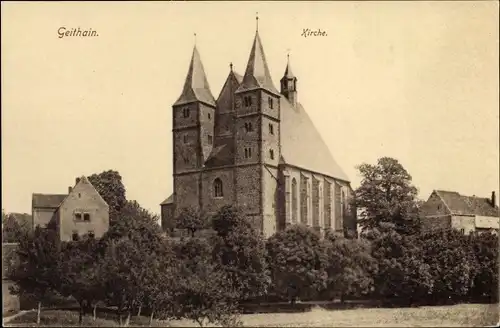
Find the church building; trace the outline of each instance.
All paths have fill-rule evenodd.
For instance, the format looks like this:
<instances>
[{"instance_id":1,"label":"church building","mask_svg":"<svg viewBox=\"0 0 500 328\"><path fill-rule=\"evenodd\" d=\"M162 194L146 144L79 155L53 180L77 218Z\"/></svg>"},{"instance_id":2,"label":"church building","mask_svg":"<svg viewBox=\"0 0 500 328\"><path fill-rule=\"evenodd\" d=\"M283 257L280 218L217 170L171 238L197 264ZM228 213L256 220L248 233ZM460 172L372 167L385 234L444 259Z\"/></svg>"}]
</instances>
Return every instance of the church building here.
<instances>
[{"instance_id":1,"label":"church building","mask_svg":"<svg viewBox=\"0 0 500 328\"><path fill-rule=\"evenodd\" d=\"M356 230L355 210L350 210L349 201L353 193L349 179L332 156L327 146L305 110L298 100L298 79L293 73L288 59L278 92L272 80L261 40L257 29L244 75L238 74L231 65L227 78L217 99L212 94L198 50L194 47L183 89L179 97L172 107L173 129L173 194L162 203L162 226L166 229L171 228L173 220L182 208L190 207L209 215L225 205L235 205L244 211L246 215L266 237L290 225L303 224L315 228L321 233L332 230L342 233Z\"/></svg>"}]
</instances>

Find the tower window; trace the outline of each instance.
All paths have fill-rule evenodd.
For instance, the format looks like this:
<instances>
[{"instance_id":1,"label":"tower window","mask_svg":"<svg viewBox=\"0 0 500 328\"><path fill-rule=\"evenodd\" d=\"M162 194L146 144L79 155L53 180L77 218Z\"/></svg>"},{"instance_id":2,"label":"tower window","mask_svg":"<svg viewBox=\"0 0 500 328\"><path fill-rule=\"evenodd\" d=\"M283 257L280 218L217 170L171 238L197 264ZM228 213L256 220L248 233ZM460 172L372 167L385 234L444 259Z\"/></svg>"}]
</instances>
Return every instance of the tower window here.
<instances>
[{"instance_id":1,"label":"tower window","mask_svg":"<svg viewBox=\"0 0 500 328\"><path fill-rule=\"evenodd\" d=\"M246 148L244 149L245 153L245 158L250 158L252 156L251 152L251 148Z\"/></svg>"},{"instance_id":2,"label":"tower window","mask_svg":"<svg viewBox=\"0 0 500 328\"><path fill-rule=\"evenodd\" d=\"M211 117L211 114L209 112L208 114L208 118L210 121Z\"/></svg>"},{"instance_id":3,"label":"tower window","mask_svg":"<svg viewBox=\"0 0 500 328\"><path fill-rule=\"evenodd\" d=\"M90 221L90 214L88 213L84 213L83 217L84 221Z\"/></svg>"},{"instance_id":4,"label":"tower window","mask_svg":"<svg viewBox=\"0 0 500 328\"><path fill-rule=\"evenodd\" d=\"M189 159L186 157L184 157L183 160L184 160L184 164L189 164Z\"/></svg>"},{"instance_id":5,"label":"tower window","mask_svg":"<svg viewBox=\"0 0 500 328\"><path fill-rule=\"evenodd\" d=\"M244 100L245 107L250 107L252 104L252 97L250 96L246 96L245 95Z\"/></svg>"},{"instance_id":6,"label":"tower window","mask_svg":"<svg viewBox=\"0 0 500 328\"><path fill-rule=\"evenodd\" d=\"M208 135L208 143L211 145L213 142L213 137L210 135Z\"/></svg>"},{"instance_id":7,"label":"tower window","mask_svg":"<svg viewBox=\"0 0 500 328\"><path fill-rule=\"evenodd\" d=\"M183 108L183 116L184 118L188 118L190 116L190 112L189 108Z\"/></svg>"},{"instance_id":8,"label":"tower window","mask_svg":"<svg viewBox=\"0 0 500 328\"><path fill-rule=\"evenodd\" d=\"M274 157L274 151L271 149L270 148L269 155L270 153L270 157L273 161Z\"/></svg>"},{"instance_id":9,"label":"tower window","mask_svg":"<svg viewBox=\"0 0 500 328\"><path fill-rule=\"evenodd\" d=\"M245 128L246 132L250 132L253 131L253 127L251 122L247 122L246 124L245 122Z\"/></svg>"},{"instance_id":10,"label":"tower window","mask_svg":"<svg viewBox=\"0 0 500 328\"><path fill-rule=\"evenodd\" d=\"M79 236L77 232L75 230L72 234L72 241L77 241L79 240Z\"/></svg>"},{"instance_id":11,"label":"tower window","mask_svg":"<svg viewBox=\"0 0 500 328\"><path fill-rule=\"evenodd\" d=\"M82 218L82 213L78 212L75 212L74 215L75 220L81 220Z\"/></svg>"},{"instance_id":12,"label":"tower window","mask_svg":"<svg viewBox=\"0 0 500 328\"><path fill-rule=\"evenodd\" d=\"M272 109L273 109L273 98L269 97L268 96L268 100L269 108Z\"/></svg>"},{"instance_id":13,"label":"tower window","mask_svg":"<svg viewBox=\"0 0 500 328\"><path fill-rule=\"evenodd\" d=\"M188 142L188 135L187 134L183 136L183 142L186 143Z\"/></svg>"},{"instance_id":14,"label":"tower window","mask_svg":"<svg viewBox=\"0 0 500 328\"><path fill-rule=\"evenodd\" d=\"M273 125L271 124L269 124L269 133L272 135L274 135Z\"/></svg>"},{"instance_id":15,"label":"tower window","mask_svg":"<svg viewBox=\"0 0 500 328\"><path fill-rule=\"evenodd\" d=\"M223 186L222 182L220 178L216 178L214 181L213 185L214 187L214 196L217 197L223 197Z\"/></svg>"}]
</instances>

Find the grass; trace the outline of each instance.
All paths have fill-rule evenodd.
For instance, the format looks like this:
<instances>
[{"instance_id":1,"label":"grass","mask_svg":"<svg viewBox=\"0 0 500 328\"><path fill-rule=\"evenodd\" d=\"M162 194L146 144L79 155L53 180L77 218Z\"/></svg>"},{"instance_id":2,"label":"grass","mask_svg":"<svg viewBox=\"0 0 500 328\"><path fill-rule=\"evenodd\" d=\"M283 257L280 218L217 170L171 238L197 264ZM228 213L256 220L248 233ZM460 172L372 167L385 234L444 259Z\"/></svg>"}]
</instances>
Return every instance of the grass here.
<instances>
[{"instance_id":1,"label":"grass","mask_svg":"<svg viewBox=\"0 0 500 328\"><path fill-rule=\"evenodd\" d=\"M427 326L456 327L495 326L499 319L499 304L460 304L459 305L412 308L363 308L344 310L328 310L318 307L306 312L288 313L275 313L245 314L240 317L244 326L305 327L309 326L322 327L350 327L354 326L397 327L420 327ZM78 313L73 311L51 310L43 310L41 317L41 326L78 326ZM84 326L92 326L109 327L118 326L115 314L102 312L94 323L88 315L84 320ZM8 325L17 326L33 326L36 319L36 312L29 312L12 320ZM158 327L163 326L180 327L197 326L192 322L185 320L177 320L168 322L161 322L154 320L154 326ZM131 326L148 326L149 321L148 317L131 317Z\"/></svg>"}]
</instances>

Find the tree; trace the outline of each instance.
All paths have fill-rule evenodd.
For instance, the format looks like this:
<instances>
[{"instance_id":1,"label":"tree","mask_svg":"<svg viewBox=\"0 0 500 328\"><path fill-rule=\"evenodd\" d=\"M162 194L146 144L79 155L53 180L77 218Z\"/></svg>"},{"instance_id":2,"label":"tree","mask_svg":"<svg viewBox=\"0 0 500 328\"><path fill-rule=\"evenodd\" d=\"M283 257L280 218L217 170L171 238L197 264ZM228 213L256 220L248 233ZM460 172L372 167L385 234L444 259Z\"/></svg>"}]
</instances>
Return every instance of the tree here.
<instances>
[{"instance_id":1,"label":"tree","mask_svg":"<svg viewBox=\"0 0 500 328\"><path fill-rule=\"evenodd\" d=\"M208 227L209 223L205 215L201 212L191 207L181 208L179 215L176 218L175 223L176 221L176 228L179 229L186 230L190 233L191 237L194 237L196 232L204 229Z\"/></svg>"},{"instance_id":2,"label":"tree","mask_svg":"<svg viewBox=\"0 0 500 328\"><path fill-rule=\"evenodd\" d=\"M20 237L21 237L22 231L21 227L13 215L6 214L3 210L2 212L2 234L3 242L14 243L18 242Z\"/></svg>"},{"instance_id":3,"label":"tree","mask_svg":"<svg viewBox=\"0 0 500 328\"><path fill-rule=\"evenodd\" d=\"M83 316L87 313L89 313L91 308L94 307L94 317L96 302L102 300L102 288L103 284L100 278L99 257L97 250L97 240L88 237L80 241L64 243L61 248L61 261L59 262L58 275L60 279L58 289L61 294L65 296L72 296L78 303L80 307L79 316L79 324L82 325Z\"/></svg>"},{"instance_id":4,"label":"tree","mask_svg":"<svg viewBox=\"0 0 500 328\"><path fill-rule=\"evenodd\" d=\"M94 187L109 206L109 212L110 224L115 224L120 212L126 203L126 191L122 181L122 177L117 171L111 170L107 170L98 174L94 174L88 177L89 182L91 182Z\"/></svg>"},{"instance_id":5,"label":"tree","mask_svg":"<svg viewBox=\"0 0 500 328\"><path fill-rule=\"evenodd\" d=\"M482 299L486 298L490 303L498 302L498 286L499 282L498 277L498 254L499 250L498 245L498 236L488 232L489 233L477 234L472 235L470 239L478 266L478 270L473 280L473 287L471 291L471 296L475 299Z\"/></svg>"},{"instance_id":6,"label":"tree","mask_svg":"<svg viewBox=\"0 0 500 328\"><path fill-rule=\"evenodd\" d=\"M324 237L327 241L327 250L328 264L327 268L328 278L328 283L327 287L329 295L334 296L340 296L342 302L347 295L356 296L365 295L371 292L373 288L373 274L377 269L377 264L375 260L371 255L371 244L365 239L354 239L340 238L332 234L328 234Z\"/></svg>"},{"instance_id":7,"label":"tree","mask_svg":"<svg viewBox=\"0 0 500 328\"><path fill-rule=\"evenodd\" d=\"M60 256L60 246L58 237L56 232L50 229L45 229L37 227L33 233L26 232L19 238L19 247L17 251L18 259L18 265L14 266L8 274L9 279L16 283L11 290L14 294L22 294L35 296L38 301L37 320L38 325L40 321L41 304L47 300L52 292L57 291L57 287L60 281L57 270Z\"/></svg>"},{"instance_id":8,"label":"tree","mask_svg":"<svg viewBox=\"0 0 500 328\"><path fill-rule=\"evenodd\" d=\"M416 198L417 192L417 188L412 185L412 177L400 163L395 159L387 157L383 157L378 160L377 165L364 164L357 167L362 177L361 186L356 190L353 205L357 208L361 210L361 217L360 224L364 230L368 229L372 229L379 226L381 222L386 222L393 223L397 232L408 235L414 234L419 231L419 215L418 203Z\"/></svg>"},{"instance_id":9,"label":"tree","mask_svg":"<svg viewBox=\"0 0 500 328\"><path fill-rule=\"evenodd\" d=\"M195 238L180 241L176 247L180 266L180 273L176 282L175 303L179 305L175 312L175 317L180 318L187 318L195 321L202 327L206 322L214 324L221 324L224 326L230 326L239 323L237 319L237 305L238 291L234 290L231 285L226 284L228 279L226 272L213 262L212 257L212 247L206 239Z\"/></svg>"},{"instance_id":10,"label":"tree","mask_svg":"<svg viewBox=\"0 0 500 328\"><path fill-rule=\"evenodd\" d=\"M222 266L229 278L230 283L234 289L238 291L240 295L240 299L246 299L253 297L264 295L270 285L270 274L266 260L267 254L265 242L263 237L254 227L243 213L232 206L223 206L214 217L212 221L213 228L217 234L213 237L214 251L214 260Z\"/></svg>"},{"instance_id":11,"label":"tree","mask_svg":"<svg viewBox=\"0 0 500 328\"><path fill-rule=\"evenodd\" d=\"M283 231L279 231L268 239L267 243L267 247L272 280L277 293L288 296L293 305L297 297L307 297L319 292L326 287L327 275L326 270L327 262L325 245L321 241L319 235L312 230L302 225L296 225L290 227Z\"/></svg>"},{"instance_id":12,"label":"tree","mask_svg":"<svg viewBox=\"0 0 500 328\"><path fill-rule=\"evenodd\" d=\"M422 245L418 238L399 234L388 224L382 223L381 227L384 228L372 242L372 254L378 263L378 269L374 277L375 291L379 297L388 300L392 299L398 302L404 302L408 305L413 304L415 300L425 300L432 291L435 282L430 271L431 269L422 255Z\"/></svg>"}]
</instances>

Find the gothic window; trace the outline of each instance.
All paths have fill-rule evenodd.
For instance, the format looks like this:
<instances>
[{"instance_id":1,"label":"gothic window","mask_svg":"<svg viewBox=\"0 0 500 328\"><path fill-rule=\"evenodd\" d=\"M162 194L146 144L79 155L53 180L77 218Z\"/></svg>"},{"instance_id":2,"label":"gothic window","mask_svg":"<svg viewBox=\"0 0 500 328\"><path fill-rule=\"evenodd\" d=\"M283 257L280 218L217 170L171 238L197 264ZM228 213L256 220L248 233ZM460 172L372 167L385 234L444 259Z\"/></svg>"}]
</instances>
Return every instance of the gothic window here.
<instances>
[{"instance_id":1,"label":"gothic window","mask_svg":"<svg viewBox=\"0 0 500 328\"><path fill-rule=\"evenodd\" d=\"M244 149L245 153L245 158L250 158L251 156L251 148L246 148Z\"/></svg>"},{"instance_id":2,"label":"gothic window","mask_svg":"<svg viewBox=\"0 0 500 328\"><path fill-rule=\"evenodd\" d=\"M269 133L272 135L274 135L274 131L273 126L270 122L269 127Z\"/></svg>"},{"instance_id":3,"label":"gothic window","mask_svg":"<svg viewBox=\"0 0 500 328\"><path fill-rule=\"evenodd\" d=\"M250 107L252 104L252 97L250 96L246 96L245 95L244 100L245 107Z\"/></svg>"},{"instance_id":4,"label":"gothic window","mask_svg":"<svg viewBox=\"0 0 500 328\"><path fill-rule=\"evenodd\" d=\"M268 97L268 102L270 110L271 109L273 109L273 99L270 97Z\"/></svg>"},{"instance_id":5,"label":"gothic window","mask_svg":"<svg viewBox=\"0 0 500 328\"><path fill-rule=\"evenodd\" d=\"M269 151L270 155L270 157L273 161L274 157L274 152L271 148Z\"/></svg>"},{"instance_id":6,"label":"gothic window","mask_svg":"<svg viewBox=\"0 0 500 328\"><path fill-rule=\"evenodd\" d=\"M214 181L213 186L214 184L214 196L217 197L223 197L223 186L222 182L220 178L216 178Z\"/></svg>"},{"instance_id":7,"label":"gothic window","mask_svg":"<svg viewBox=\"0 0 500 328\"><path fill-rule=\"evenodd\" d=\"M183 116L184 118L188 118L190 116L190 112L189 108L183 108Z\"/></svg>"},{"instance_id":8,"label":"gothic window","mask_svg":"<svg viewBox=\"0 0 500 328\"><path fill-rule=\"evenodd\" d=\"M253 131L253 127L251 122L246 122L245 124L245 128L246 132L250 132Z\"/></svg>"},{"instance_id":9,"label":"gothic window","mask_svg":"<svg viewBox=\"0 0 500 328\"><path fill-rule=\"evenodd\" d=\"M298 212L297 205L298 207L297 200L297 182L295 178L293 178L292 181L292 223L297 223L297 210Z\"/></svg>"},{"instance_id":10,"label":"gothic window","mask_svg":"<svg viewBox=\"0 0 500 328\"><path fill-rule=\"evenodd\" d=\"M208 143L211 145L213 142L213 137L210 135L208 135Z\"/></svg>"}]
</instances>

